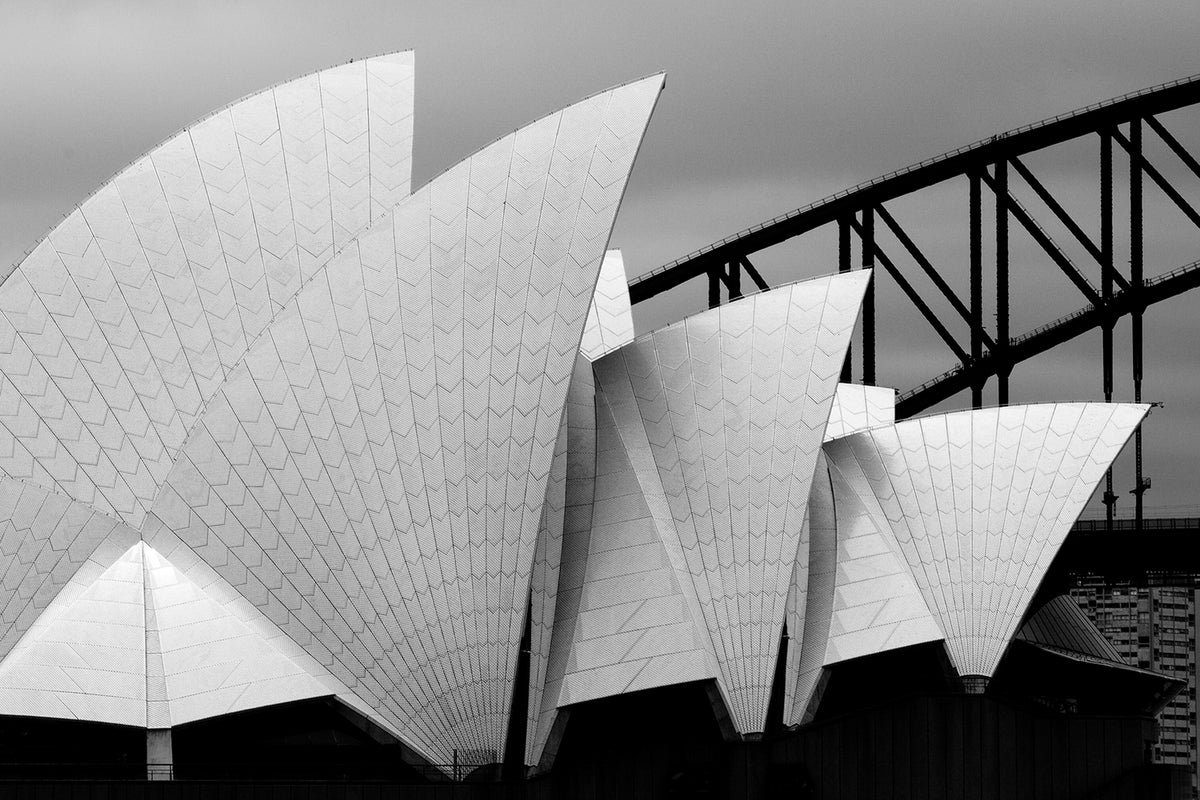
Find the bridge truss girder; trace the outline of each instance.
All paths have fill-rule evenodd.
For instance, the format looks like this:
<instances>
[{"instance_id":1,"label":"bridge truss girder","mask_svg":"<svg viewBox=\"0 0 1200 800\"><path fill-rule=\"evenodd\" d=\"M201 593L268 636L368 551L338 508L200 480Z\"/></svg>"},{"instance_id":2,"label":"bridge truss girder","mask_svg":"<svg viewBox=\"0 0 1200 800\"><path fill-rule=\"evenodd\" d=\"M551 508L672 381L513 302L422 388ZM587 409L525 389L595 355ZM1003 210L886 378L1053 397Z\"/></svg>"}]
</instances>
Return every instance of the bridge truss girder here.
<instances>
[{"instance_id":1,"label":"bridge truss girder","mask_svg":"<svg viewBox=\"0 0 1200 800\"><path fill-rule=\"evenodd\" d=\"M995 378L998 403L1007 405L1009 377L1014 365L1099 327L1102 337L1103 391L1106 402L1113 397L1113 330L1120 317L1131 317L1133 399L1141 402L1144 363L1142 318L1148 306L1200 286L1200 261L1147 280L1144 274L1144 178L1148 178L1188 220L1200 228L1200 214L1144 152L1143 137L1147 129L1199 179L1200 163L1157 117L1166 112L1200 103L1200 75L1093 106L985 140L870 182L759 225L633 280L629 288L635 304L695 278L708 277L710 307L718 304L741 296L743 271L761 291L768 286L750 259L755 253L826 226L837 226L838 271L854 270L852 240L858 238L860 265L892 280L958 360L957 367L899 395L897 417L913 416L961 391L970 390L974 408L982 405L985 384ZM967 299L959 297L886 204L953 178L966 178L968 185L967 219L969 291ZM1047 259L1078 291L1087 305L1072 314L1014 338L1010 332L1009 239L1012 226L1028 235ZM1027 154L1086 136L1099 138L1099 242L1095 241L1022 159ZM1013 180L1023 183L1100 269L1100 287L1095 286L1011 190ZM876 238L877 225L886 228L951 310L955 324L966 323L967 337L957 337ZM875 305L873 284L863 302L860 362L862 383L875 383ZM1128 219L1114 218L1113 165L1116 150L1129 162ZM1142 431L1137 431L1135 446L1135 518L1142 519L1143 495L1150 485L1142 469ZM1114 264L1114 225L1126 222L1131 258L1127 275ZM984 197L988 193L994 210L994 263L984 264ZM995 331L990 334L983 321L985 272L994 291ZM1103 498L1111 521L1116 500L1109 471ZM851 356L843 368L843 380L852 379Z\"/></svg>"}]
</instances>

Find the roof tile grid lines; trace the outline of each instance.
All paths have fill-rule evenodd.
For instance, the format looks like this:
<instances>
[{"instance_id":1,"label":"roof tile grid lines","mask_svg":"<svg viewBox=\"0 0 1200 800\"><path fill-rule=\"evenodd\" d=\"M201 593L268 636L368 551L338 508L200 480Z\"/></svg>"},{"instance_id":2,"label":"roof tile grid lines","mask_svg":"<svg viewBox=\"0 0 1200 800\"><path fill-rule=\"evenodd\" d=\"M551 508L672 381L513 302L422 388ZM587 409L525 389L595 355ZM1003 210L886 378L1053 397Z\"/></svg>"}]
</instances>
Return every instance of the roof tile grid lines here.
<instances>
[{"instance_id":1,"label":"roof tile grid lines","mask_svg":"<svg viewBox=\"0 0 1200 800\"><path fill-rule=\"evenodd\" d=\"M256 626L252 627L230 611L204 587L199 586L149 546L142 545L147 601L147 648L152 637L157 637L162 665L164 698L170 724L180 724L222 713L331 694L329 688L275 647L279 637L268 637Z\"/></svg>"},{"instance_id":2,"label":"roof tile grid lines","mask_svg":"<svg viewBox=\"0 0 1200 800\"><path fill-rule=\"evenodd\" d=\"M407 195L411 160L412 53L382 56L316 73L251 96L213 114L167 140L123 170L56 226L0 284L0 351L8 387L0 407L0 474L39 482L138 527L203 406L275 314L334 253L334 228L346 241L369 222L367 191L376 192L376 206ZM323 97L320 86L324 77L331 86Z\"/></svg>"},{"instance_id":3,"label":"roof tile grid lines","mask_svg":"<svg viewBox=\"0 0 1200 800\"><path fill-rule=\"evenodd\" d=\"M624 463L630 463L637 487L630 487L646 504L661 544L677 575L682 576L679 586L693 620L705 620L701 604L706 601L699 593L707 584L697 585L676 526L661 473L656 465L648 427L642 414L631 375L650 371L635 343L601 360L596 363L597 385L597 414L599 421L612 417L620 443L614 442L597 451L597 474L615 472L619 475ZM579 556L575 585L582 589L587 562L582 560L590 549L590 542L585 539L576 546L583 549ZM701 624L700 631L706 650L715 661L717 652L709 624Z\"/></svg>"},{"instance_id":4,"label":"roof tile grid lines","mask_svg":"<svg viewBox=\"0 0 1200 800\"><path fill-rule=\"evenodd\" d=\"M633 403L616 398L612 408L619 428L644 425L647 453L663 487L670 515L670 532L683 552L715 651L736 727L743 732L762 731L794 560L807 558L807 543L799 542L812 474L841 364L863 292L866 273L818 279L757 295L696 316L649 335L596 363L600 392L623 391L622 382L632 387Z\"/></svg>"},{"instance_id":5,"label":"roof tile grid lines","mask_svg":"<svg viewBox=\"0 0 1200 800\"><path fill-rule=\"evenodd\" d=\"M525 751L526 764L537 765L556 715L571 633L561 627L578 612L579 592L562 586L563 568L570 570L586 556L586 548L579 552L580 541L586 545L591 527L596 461L596 421L594 377L590 362L582 353L577 356L555 450L531 578L530 609L531 655ZM553 648L557 630L558 645Z\"/></svg>"},{"instance_id":6,"label":"roof tile grid lines","mask_svg":"<svg viewBox=\"0 0 1200 800\"><path fill-rule=\"evenodd\" d=\"M338 687L319 666L300 665L287 654L295 649L265 618L248 615L226 601L237 593L217 577L200 585L143 542L128 527L121 526L99 546L0 666L0 697L7 712L163 728L259 706L335 694Z\"/></svg>"},{"instance_id":7,"label":"roof tile grid lines","mask_svg":"<svg viewBox=\"0 0 1200 800\"><path fill-rule=\"evenodd\" d=\"M414 91L413 61L410 51L404 59L368 59L364 62L367 75L367 99L370 164L369 174L371 203L370 218L374 219L386 213L409 194L411 175L414 106L411 101Z\"/></svg>"},{"instance_id":8,"label":"roof tile grid lines","mask_svg":"<svg viewBox=\"0 0 1200 800\"><path fill-rule=\"evenodd\" d=\"M369 708L315 658L308 650L319 649L319 643L311 643L311 638L294 638L281 630L281 624L286 624L289 611L266 592L261 583L253 590L249 582L236 589L222 579L215 570L167 528L155 519L145 533L144 541L170 565L179 578L199 587L210 601L215 601L223 607L219 614L232 616L326 688L323 694L335 695L343 702L379 723L396 735L396 731Z\"/></svg>"},{"instance_id":9,"label":"roof tile grid lines","mask_svg":"<svg viewBox=\"0 0 1200 800\"><path fill-rule=\"evenodd\" d=\"M594 298L589 311L580 351L591 361L593 361L634 340L634 326L627 279L621 250L613 249L606 252Z\"/></svg>"},{"instance_id":10,"label":"roof tile grid lines","mask_svg":"<svg viewBox=\"0 0 1200 800\"><path fill-rule=\"evenodd\" d=\"M868 507L849 485L837 466L829 466L837 524L836 574L833 605L825 651L824 665L924 642L940 640L944 637L927 606L889 527L881 517L870 513Z\"/></svg>"},{"instance_id":11,"label":"roof tile grid lines","mask_svg":"<svg viewBox=\"0 0 1200 800\"><path fill-rule=\"evenodd\" d=\"M787 621L789 636L784 692L784 721L790 725L797 725L807 721L825 662L825 658L833 607L836 576L837 542L837 518L828 462L823 452L817 458L801 542L808 542L808 560L796 558L787 604Z\"/></svg>"},{"instance_id":12,"label":"roof tile grid lines","mask_svg":"<svg viewBox=\"0 0 1200 800\"><path fill-rule=\"evenodd\" d=\"M202 527L176 503L162 518L192 546L210 550L204 557L222 563L222 548L234 557L218 570L239 587L252 567L282 558L295 572L272 577L282 600L301 612L288 629L300 624L342 667L334 671L435 763L448 763L452 748L502 752L538 527L570 376L617 204L662 80L655 76L591 98L500 140L436 179L344 251L287 306L211 404L167 483L204 519ZM391 529L410 520L416 532L406 544L390 542ZM384 469L367 468L378 452Z\"/></svg>"},{"instance_id":13,"label":"roof tile grid lines","mask_svg":"<svg viewBox=\"0 0 1200 800\"><path fill-rule=\"evenodd\" d=\"M202 547L213 548L209 533L217 533L239 562L232 565L223 557L200 553L215 566L225 564L219 572L236 587L260 576L250 572L267 571L281 591L285 605L301 604L301 623L312 633L321 635L330 654L344 654L347 674L338 677L379 704L403 703L407 698L401 688L379 683L379 676L369 674L370 666L391 653L378 637L383 626L371 627L381 616L365 589L374 581L358 558L345 553L357 540L322 460L319 448L303 424L306 418L287 386L286 376L258 385L275 390L281 412L294 428L275 427L271 413L260 405L253 420L237 407L255 408L256 386L244 371L240 383L227 386L219 402L213 403L167 484L180 495L210 486L205 502L196 506L204 525L190 537L180 534L190 546L197 547L196 535L203 536ZM291 570L286 583L276 571ZM209 429L210 420L218 429L216 437ZM234 437L223 446L217 439ZM255 447L255 439L269 443Z\"/></svg>"},{"instance_id":14,"label":"roof tile grid lines","mask_svg":"<svg viewBox=\"0 0 1200 800\"><path fill-rule=\"evenodd\" d=\"M5 657L45 610L64 590L98 547L120 527L130 542L137 538L135 533L111 517L99 513L88 506L34 485L0 477L0 554L5 560L0 582L0 660Z\"/></svg>"},{"instance_id":15,"label":"roof tile grid lines","mask_svg":"<svg viewBox=\"0 0 1200 800\"><path fill-rule=\"evenodd\" d=\"M685 567L681 559L670 558L606 403L602 397L597 410L595 484L590 533L572 538L564 559L564 578L559 591L575 595L564 603L564 615L559 618L552 656L558 670L548 683L548 691L556 689L558 707L610 695L717 676L701 617L692 613L697 604L688 601L679 573Z\"/></svg>"},{"instance_id":16,"label":"roof tile grid lines","mask_svg":"<svg viewBox=\"0 0 1200 800\"><path fill-rule=\"evenodd\" d=\"M893 388L839 383L826 429L825 438L827 442L855 432L877 426L894 424L896 393Z\"/></svg>"},{"instance_id":17,"label":"roof tile grid lines","mask_svg":"<svg viewBox=\"0 0 1200 800\"><path fill-rule=\"evenodd\" d=\"M1083 403L1008 407L925 417L853 435L826 445L827 456L859 496L890 527L927 604L945 634L947 650L960 674L991 675L1058 547L1104 473L1145 414L1145 405Z\"/></svg>"},{"instance_id":18,"label":"roof tile grid lines","mask_svg":"<svg viewBox=\"0 0 1200 800\"><path fill-rule=\"evenodd\" d=\"M104 566L93 563L72 581L73 586L48 607L0 666L0 700L6 713L99 721L143 727L147 726L145 624L140 548L137 541L126 543L133 555Z\"/></svg>"},{"instance_id":19,"label":"roof tile grid lines","mask_svg":"<svg viewBox=\"0 0 1200 800\"><path fill-rule=\"evenodd\" d=\"M1044 603L1021 627L1013 638L1035 644L1064 649L1127 666L1128 662L1123 658L1112 643L1096 626L1069 595L1059 595Z\"/></svg>"}]
</instances>

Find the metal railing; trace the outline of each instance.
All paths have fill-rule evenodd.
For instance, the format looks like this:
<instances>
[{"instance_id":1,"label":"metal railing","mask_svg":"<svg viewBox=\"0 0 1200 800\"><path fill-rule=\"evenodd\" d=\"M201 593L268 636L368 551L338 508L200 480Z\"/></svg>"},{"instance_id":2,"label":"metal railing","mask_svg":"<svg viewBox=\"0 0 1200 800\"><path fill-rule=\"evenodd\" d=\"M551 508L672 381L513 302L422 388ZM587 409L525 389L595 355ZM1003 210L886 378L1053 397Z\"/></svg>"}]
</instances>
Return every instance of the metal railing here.
<instances>
[{"instance_id":1,"label":"metal railing","mask_svg":"<svg viewBox=\"0 0 1200 800\"><path fill-rule=\"evenodd\" d=\"M1200 516L1172 516L1170 517L1145 517L1141 522L1141 530L1191 530L1200 533ZM1102 518L1078 519L1072 529L1077 532L1090 533L1107 531L1109 527L1107 520ZM1112 520L1112 530L1116 531L1129 532L1137 529L1137 520L1129 517L1123 517Z\"/></svg>"},{"instance_id":2,"label":"metal railing","mask_svg":"<svg viewBox=\"0 0 1200 800\"><path fill-rule=\"evenodd\" d=\"M1092 303L1010 339L1009 346L1017 346L1047 332L1065 325L1078 318L1097 312L1097 307ZM960 363L913 388L898 394L897 402L901 402L915 396L963 371L969 365ZM1200 269L1200 259L1144 280L1142 288L1149 288ZM1122 297L1126 292L1114 293L1114 301Z\"/></svg>"}]
</instances>

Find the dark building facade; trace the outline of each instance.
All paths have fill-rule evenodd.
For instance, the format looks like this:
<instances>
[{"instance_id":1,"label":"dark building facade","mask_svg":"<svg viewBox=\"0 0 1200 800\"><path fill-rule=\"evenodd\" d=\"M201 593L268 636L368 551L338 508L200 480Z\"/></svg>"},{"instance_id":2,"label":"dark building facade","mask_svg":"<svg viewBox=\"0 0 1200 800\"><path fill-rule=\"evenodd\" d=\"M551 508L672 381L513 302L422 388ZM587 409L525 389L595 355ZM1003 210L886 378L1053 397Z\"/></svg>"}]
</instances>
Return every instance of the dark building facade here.
<instances>
[{"instance_id":1,"label":"dark building facade","mask_svg":"<svg viewBox=\"0 0 1200 800\"><path fill-rule=\"evenodd\" d=\"M1200 518L1165 518L1144 520L1140 532L1132 520L1116 520L1110 533L1105 522L1079 521L1062 555L1071 596L1130 664L1175 677L1186 685L1158 714L1153 756L1156 763L1186 765L1191 775L1192 796L1198 796L1198 785L1196 684L1197 676L1195 611L1200 577L1200 565L1188 563L1189 536L1200 534Z\"/></svg>"}]
</instances>

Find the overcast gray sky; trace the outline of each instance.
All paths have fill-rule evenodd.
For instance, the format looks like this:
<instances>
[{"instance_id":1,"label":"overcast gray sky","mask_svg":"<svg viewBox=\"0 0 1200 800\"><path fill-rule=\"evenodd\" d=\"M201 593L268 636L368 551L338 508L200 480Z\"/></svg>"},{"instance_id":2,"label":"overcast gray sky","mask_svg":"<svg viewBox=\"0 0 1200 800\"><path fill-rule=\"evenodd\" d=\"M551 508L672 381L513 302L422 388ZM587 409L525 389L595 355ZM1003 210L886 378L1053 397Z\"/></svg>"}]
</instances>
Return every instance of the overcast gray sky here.
<instances>
[{"instance_id":1,"label":"overcast gray sky","mask_svg":"<svg viewBox=\"0 0 1200 800\"><path fill-rule=\"evenodd\" d=\"M240 96L299 74L365 55L414 47L417 67L414 186L497 136L597 90L658 70L668 71L667 85L636 167L614 237L632 276L736 231L866 179L1010 128L1143 87L1200 72L1200 8L1193 2L729 2L320 2L134 1L63 2L0 0L0 263L13 263L62 215L120 167L192 120ZM1200 505L1200 327L1195 293L1150 313L1146 398L1168 401L1146 427L1152 506ZM886 284L880 289L880 380L905 389L953 365L953 358ZM1017 369L1012 382L1015 400L1100 398L1096 335ZM1014 238L1014 335L1082 305L1081 298L1030 249ZM951 186L895 211L958 287L966 276L956 245L965 215L963 192ZM1094 222L1094 143L1030 159L1049 185ZM1200 257L1200 235L1169 215L1148 224L1147 272L1152 274ZM760 264L772 283L832 271L836 266L820 248L765 253ZM698 283L636 312L641 331L699 308L704 290ZM1200 114L1168 118L1176 134L1200 144ZM1129 399L1128 366L1119 364L1118 399ZM1116 486L1124 494L1133 482L1125 463ZM1200 188L1193 178L1184 192L1200 203Z\"/></svg>"}]
</instances>

